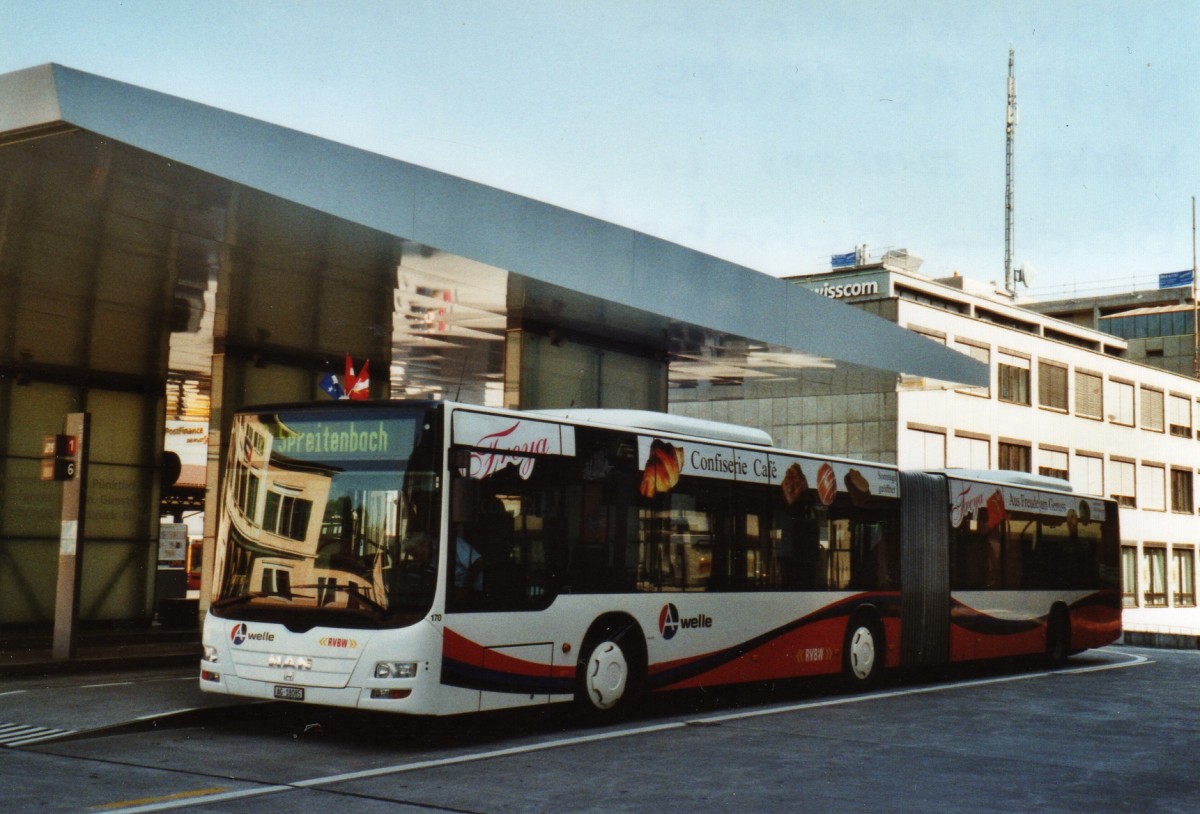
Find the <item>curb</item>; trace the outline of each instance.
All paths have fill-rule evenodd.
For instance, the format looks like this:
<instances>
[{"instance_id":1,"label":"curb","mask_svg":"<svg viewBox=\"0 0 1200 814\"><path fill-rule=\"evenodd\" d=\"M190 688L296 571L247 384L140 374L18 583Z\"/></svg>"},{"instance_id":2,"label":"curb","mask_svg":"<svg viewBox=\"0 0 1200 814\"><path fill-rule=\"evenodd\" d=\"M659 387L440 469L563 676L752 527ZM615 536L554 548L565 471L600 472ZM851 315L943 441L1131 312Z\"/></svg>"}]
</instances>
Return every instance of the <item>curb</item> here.
<instances>
[{"instance_id":1,"label":"curb","mask_svg":"<svg viewBox=\"0 0 1200 814\"><path fill-rule=\"evenodd\" d=\"M0 653L0 678L79 674L83 673L164 667L173 668L199 664L201 654L198 647L193 650L145 654L84 655L69 659L59 660L52 659L48 653L29 654L7 662L5 654Z\"/></svg>"},{"instance_id":2,"label":"curb","mask_svg":"<svg viewBox=\"0 0 1200 814\"><path fill-rule=\"evenodd\" d=\"M1131 646L1161 649L1190 650L1200 650L1200 635L1194 634L1141 632L1137 631L1125 631L1119 642Z\"/></svg>"}]
</instances>

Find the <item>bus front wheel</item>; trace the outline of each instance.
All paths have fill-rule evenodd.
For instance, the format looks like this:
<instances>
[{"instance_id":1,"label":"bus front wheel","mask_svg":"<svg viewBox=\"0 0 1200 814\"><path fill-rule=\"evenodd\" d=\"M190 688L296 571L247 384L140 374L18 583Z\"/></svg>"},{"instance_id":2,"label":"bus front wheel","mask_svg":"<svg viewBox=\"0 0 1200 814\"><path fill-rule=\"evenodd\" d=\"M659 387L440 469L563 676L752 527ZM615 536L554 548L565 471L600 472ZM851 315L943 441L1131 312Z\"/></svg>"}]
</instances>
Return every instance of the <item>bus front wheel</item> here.
<instances>
[{"instance_id":1,"label":"bus front wheel","mask_svg":"<svg viewBox=\"0 0 1200 814\"><path fill-rule=\"evenodd\" d=\"M589 710L599 714L614 714L628 707L631 701L639 692L642 681L640 652L634 644L637 628L633 622L622 624L608 624L600 626L588 635L581 650L583 657L578 664L578 700Z\"/></svg>"},{"instance_id":2,"label":"bus front wheel","mask_svg":"<svg viewBox=\"0 0 1200 814\"><path fill-rule=\"evenodd\" d=\"M848 688L854 691L863 691L874 687L879 683L884 670L886 654L883 630L877 619L866 615L861 615L851 620L846 632L843 650L843 677Z\"/></svg>"}]
</instances>

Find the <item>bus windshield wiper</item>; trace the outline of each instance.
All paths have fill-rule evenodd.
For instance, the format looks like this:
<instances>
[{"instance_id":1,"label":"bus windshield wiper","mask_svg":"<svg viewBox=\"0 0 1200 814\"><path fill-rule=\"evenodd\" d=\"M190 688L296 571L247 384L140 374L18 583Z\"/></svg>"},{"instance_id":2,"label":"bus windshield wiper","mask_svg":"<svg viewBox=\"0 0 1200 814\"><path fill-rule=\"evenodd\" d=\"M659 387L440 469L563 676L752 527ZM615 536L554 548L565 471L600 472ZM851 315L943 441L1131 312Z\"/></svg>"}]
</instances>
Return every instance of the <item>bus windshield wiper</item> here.
<instances>
[{"instance_id":1,"label":"bus windshield wiper","mask_svg":"<svg viewBox=\"0 0 1200 814\"><path fill-rule=\"evenodd\" d=\"M349 594L372 610L379 614L386 614L388 609L365 593L361 593L357 590L357 586L348 584L344 585L327 583L325 584L305 584L292 586L293 590L311 589L341 592Z\"/></svg>"},{"instance_id":2,"label":"bus windshield wiper","mask_svg":"<svg viewBox=\"0 0 1200 814\"><path fill-rule=\"evenodd\" d=\"M220 599L212 603L212 607L219 608L227 607L248 602L255 599L267 597L274 595L264 592L248 592L233 596Z\"/></svg>"}]
</instances>

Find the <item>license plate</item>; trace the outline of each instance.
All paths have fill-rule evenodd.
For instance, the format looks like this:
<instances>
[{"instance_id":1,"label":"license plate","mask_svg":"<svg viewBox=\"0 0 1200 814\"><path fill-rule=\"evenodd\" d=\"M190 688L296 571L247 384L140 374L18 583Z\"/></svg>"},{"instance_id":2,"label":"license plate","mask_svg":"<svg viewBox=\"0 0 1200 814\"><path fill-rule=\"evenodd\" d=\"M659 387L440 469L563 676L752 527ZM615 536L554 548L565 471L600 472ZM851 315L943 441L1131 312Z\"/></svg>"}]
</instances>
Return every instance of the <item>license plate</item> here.
<instances>
[{"instance_id":1,"label":"license plate","mask_svg":"<svg viewBox=\"0 0 1200 814\"><path fill-rule=\"evenodd\" d=\"M305 692L304 688L291 686L274 686L274 697L278 699L300 701L304 700Z\"/></svg>"}]
</instances>

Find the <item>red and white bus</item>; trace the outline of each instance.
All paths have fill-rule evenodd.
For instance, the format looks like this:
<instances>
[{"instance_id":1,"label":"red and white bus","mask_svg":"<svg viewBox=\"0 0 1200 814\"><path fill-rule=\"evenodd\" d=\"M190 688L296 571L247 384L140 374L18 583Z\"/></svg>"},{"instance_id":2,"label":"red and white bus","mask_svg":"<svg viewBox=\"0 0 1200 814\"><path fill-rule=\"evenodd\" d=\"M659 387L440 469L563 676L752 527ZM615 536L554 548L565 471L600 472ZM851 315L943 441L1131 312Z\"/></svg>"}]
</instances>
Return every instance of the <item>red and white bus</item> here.
<instances>
[{"instance_id":1,"label":"red and white bus","mask_svg":"<svg viewBox=\"0 0 1200 814\"><path fill-rule=\"evenodd\" d=\"M603 410L517 412L438 402L340 402L260 407L234 418L221 502L211 609L205 618L200 687L206 691L434 716L575 700L600 711L617 710L645 692L837 673L858 689L874 685L886 669L1026 654L1055 657L1111 643L1120 635L1119 538L1115 503L1073 493L1065 482L1017 473L903 472L895 467L778 450L761 431L655 413Z\"/></svg>"}]
</instances>

